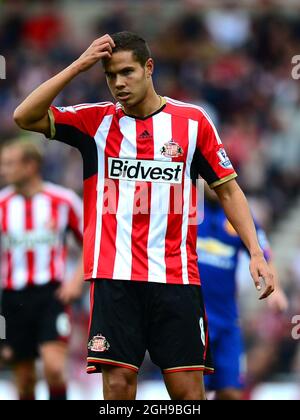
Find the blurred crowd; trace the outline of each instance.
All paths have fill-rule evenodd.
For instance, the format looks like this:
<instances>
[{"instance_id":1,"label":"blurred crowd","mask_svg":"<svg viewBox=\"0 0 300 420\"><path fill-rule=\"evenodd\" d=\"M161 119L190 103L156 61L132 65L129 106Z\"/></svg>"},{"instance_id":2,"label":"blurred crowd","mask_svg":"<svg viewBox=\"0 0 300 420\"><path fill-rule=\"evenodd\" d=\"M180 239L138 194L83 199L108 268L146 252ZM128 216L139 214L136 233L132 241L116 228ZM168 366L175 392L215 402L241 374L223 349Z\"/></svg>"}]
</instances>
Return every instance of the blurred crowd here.
<instances>
[{"instance_id":1,"label":"blurred crowd","mask_svg":"<svg viewBox=\"0 0 300 420\"><path fill-rule=\"evenodd\" d=\"M15 1L0 2L0 54L6 58L6 80L0 80L0 141L16 136L19 132L12 119L13 110L34 87L64 68L80 55L94 39L106 33L129 30L138 32L148 40L155 60L154 81L159 94L202 105L212 117L239 176L239 182L255 207L266 230L270 232L285 215L300 191L300 81L292 78L292 57L300 53L300 8L277 7L273 1L250 1L248 6L241 8L238 1L223 1L212 8L209 1L125 1L48 1L33 2ZM299 344L291 338L289 314L279 318L266 314L262 321L254 317L245 322L246 343L249 349L249 383L253 384L271 378L276 374L300 373ZM44 174L47 179L61 183L81 193L82 186L82 168L79 153L67 146L43 141L46 152ZM61 106L87 102L111 100L100 64L73 81L55 101ZM300 270L296 263L291 269L288 295L294 296L290 314L300 313Z\"/></svg>"}]
</instances>

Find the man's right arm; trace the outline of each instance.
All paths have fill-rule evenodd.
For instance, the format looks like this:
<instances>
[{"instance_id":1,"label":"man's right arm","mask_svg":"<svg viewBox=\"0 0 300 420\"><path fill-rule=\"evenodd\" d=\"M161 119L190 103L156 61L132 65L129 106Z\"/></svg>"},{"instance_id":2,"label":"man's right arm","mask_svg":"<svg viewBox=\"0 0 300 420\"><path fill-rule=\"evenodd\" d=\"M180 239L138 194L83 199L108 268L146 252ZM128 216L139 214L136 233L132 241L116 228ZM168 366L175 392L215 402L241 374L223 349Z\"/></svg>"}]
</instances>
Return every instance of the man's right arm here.
<instances>
[{"instance_id":1,"label":"man's right arm","mask_svg":"<svg viewBox=\"0 0 300 420\"><path fill-rule=\"evenodd\" d=\"M14 120L19 127L26 130L39 132L44 134L50 138L50 122L48 114L48 110L56 97L71 80L79 74L91 68L95 63L104 58L110 58L112 53L112 49L114 45L112 38L108 35L104 35L103 37L96 39L82 55L68 67L52 78L45 82L36 89L17 107L14 113Z\"/></svg>"}]
</instances>

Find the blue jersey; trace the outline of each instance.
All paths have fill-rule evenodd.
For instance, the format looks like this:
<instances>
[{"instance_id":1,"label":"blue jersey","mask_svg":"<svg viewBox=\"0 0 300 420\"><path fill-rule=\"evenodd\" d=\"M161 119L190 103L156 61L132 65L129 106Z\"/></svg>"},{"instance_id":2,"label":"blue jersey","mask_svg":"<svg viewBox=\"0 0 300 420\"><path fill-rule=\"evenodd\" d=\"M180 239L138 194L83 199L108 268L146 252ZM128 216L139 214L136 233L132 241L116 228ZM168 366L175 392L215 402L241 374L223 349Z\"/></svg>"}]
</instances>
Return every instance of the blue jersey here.
<instances>
[{"instance_id":1,"label":"blue jersey","mask_svg":"<svg viewBox=\"0 0 300 420\"><path fill-rule=\"evenodd\" d=\"M240 238L227 219L223 209L218 203L205 201L204 208L204 218L203 223L198 226L197 251L198 249L198 264L209 325L221 328L229 328L238 323L238 312L236 296L236 274L238 262L238 258L241 251L246 249ZM270 248L265 233L255 221L259 242L267 260L270 258Z\"/></svg>"}]
</instances>

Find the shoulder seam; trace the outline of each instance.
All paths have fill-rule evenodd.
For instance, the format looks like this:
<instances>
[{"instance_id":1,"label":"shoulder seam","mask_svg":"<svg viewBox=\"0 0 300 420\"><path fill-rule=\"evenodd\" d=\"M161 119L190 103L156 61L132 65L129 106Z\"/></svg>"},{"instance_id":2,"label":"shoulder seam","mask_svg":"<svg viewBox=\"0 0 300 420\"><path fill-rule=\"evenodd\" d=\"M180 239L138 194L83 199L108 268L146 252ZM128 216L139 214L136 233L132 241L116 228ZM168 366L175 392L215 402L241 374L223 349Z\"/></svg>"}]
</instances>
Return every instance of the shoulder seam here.
<instances>
[{"instance_id":1,"label":"shoulder seam","mask_svg":"<svg viewBox=\"0 0 300 420\"><path fill-rule=\"evenodd\" d=\"M218 142L218 144L222 144L222 142L220 138L216 128L213 122L210 117L207 113L202 107L192 104L190 104L179 101L166 97L167 101L172 105L179 107L184 107L194 109L199 111L200 113L201 111L202 116L206 118L214 132L215 135Z\"/></svg>"},{"instance_id":2,"label":"shoulder seam","mask_svg":"<svg viewBox=\"0 0 300 420\"><path fill-rule=\"evenodd\" d=\"M73 107L76 111L79 110L93 108L101 107L102 108L114 106L115 105L111 102L103 102L101 103L86 104L82 104L74 105Z\"/></svg>"}]
</instances>

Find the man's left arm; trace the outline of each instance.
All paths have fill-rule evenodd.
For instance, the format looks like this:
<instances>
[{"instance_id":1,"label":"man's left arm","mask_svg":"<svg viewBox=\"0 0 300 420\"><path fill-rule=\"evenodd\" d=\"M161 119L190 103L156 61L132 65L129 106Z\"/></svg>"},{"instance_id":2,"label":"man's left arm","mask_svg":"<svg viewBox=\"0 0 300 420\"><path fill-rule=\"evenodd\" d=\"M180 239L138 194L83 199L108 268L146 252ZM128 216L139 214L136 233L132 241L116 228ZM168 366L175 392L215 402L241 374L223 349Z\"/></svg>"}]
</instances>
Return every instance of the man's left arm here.
<instances>
[{"instance_id":1,"label":"man's left arm","mask_svg":"<svg viewBox=\"0 0 300 420\"><path fill-rule=\"evenodd\" d=\"M68 304L77 299L82 295L84 282L83 255L83 253L81 249L81 253L78 260L76 267L72 273L70 279L62 284L57 293L59 298L64 304ZM73 234L79 245L82 249L83 235L83 204L81 198L73 192L69 191L69 201L68 224L68 228Z\"/></svg>"},{"instance_id":2,"label":"man's left arm","mask_svg":"<svg viewBox=\"0 0 300 420\"><path fill-rule=\"evenodd\" d=\"M78 262L74 271L73 271L69 280L64 282L57 291L57 297L65 304L70 304L75 300L80 298L82 294L84 282L83 277L83 271L82 252L78 261Z\"/></svg>"},{"instance_id":3,"label":"man's left arm","mask_svg":"<svg viewBox=\"0 0 300 420\"><path fill-rule=\"evenodd\" d=\"M263 252L258 242L255 226L246 197L235 180L233 179L215 187L215 191L225 212L228 219L242 240L248 250L250 257L250 272L255 284L257 290L262 290L261 281L262 277L265 283L263 291L259 299L263 299L270 295L274 290L274 283L273 274L264 257Z\"/></svg>"}]
</instances>

